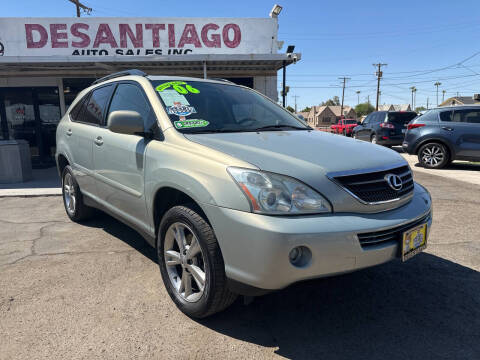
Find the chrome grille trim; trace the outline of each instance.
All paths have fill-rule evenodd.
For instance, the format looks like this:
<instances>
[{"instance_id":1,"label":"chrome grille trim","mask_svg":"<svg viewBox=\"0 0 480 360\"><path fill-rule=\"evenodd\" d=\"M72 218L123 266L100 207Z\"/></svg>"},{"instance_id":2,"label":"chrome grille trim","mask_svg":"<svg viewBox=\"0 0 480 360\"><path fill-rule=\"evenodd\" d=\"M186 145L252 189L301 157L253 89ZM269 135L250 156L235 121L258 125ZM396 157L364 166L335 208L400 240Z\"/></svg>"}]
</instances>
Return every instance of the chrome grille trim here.
<instances>
[{"instance_id":1,"label":"chrome grille trim","mask_svg":"<svg viewBox=\"0 0 480 360\"><path fill-rule=\"evenodd\" d=\"M379 231L369 232L356 234L362 248L367 249L372 246L389 243L400 243L402 233L416 226L430 221L431 216L431 212L428 212L427 214L414 221L387 229Z\"/></svg>"},{"instance_id":2,"label":"chrome grille trim","mask_svg":"<svg viewBox=\"0 0 480 360\"><path fill-rule=\"evenodd\" d=\"M378 205L391 203L413 197L414 184L412 171L407 163L397 163L389 166L359 170L353 170L327 173L327 177L360 202L366 205ZM385 186L384 174L391 171L402 178L403 187L397 194L392 190ZM372 178L365 180L348 182L348 177L354 177L357 176L363 176ZM362 194L362 189L352 189L352 187L374 185L378 183L378 186L365 189ZM372 200L367 197L383 197L387 199L384 200ZM407 168L409 170L397 173L403 168ZM386 194L381 194L382 189ZM372 193L369 196L368 192Z\"/></svg>"}]
</instances>

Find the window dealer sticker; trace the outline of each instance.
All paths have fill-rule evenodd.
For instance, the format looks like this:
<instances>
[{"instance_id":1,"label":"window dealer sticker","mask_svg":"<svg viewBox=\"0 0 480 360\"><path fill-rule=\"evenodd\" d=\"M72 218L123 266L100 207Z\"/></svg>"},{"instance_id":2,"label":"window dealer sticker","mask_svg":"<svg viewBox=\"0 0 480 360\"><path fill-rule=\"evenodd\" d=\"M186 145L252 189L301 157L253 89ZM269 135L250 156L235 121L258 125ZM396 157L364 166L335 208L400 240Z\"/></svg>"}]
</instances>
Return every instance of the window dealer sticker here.
<instances>
[{"instance_id":1,"label":"window dealer sticker","mask_svg":"<svg viewBox=\"0 0 480 360\"><path fill-rule=\"evenodd\" d=\"M159 85L156 87L156 91L160 93L169 88L171 88L177 92L177 93L182 94L184 95L189 93L196 94L200 93L200 91L183 81L171 81Z\"/></svg>"},{"instance_id":2,"label":"window dealer sticker","mask_svg":"<svg viewBox=\"0 0 480 360\"><path fill-rule=\"evenodd\" d=\"M167 109L167 113L171 115L175 115L181 117L185 117L191 115L191 114L196 113L196 109L193 106L185 105L175 102L173 106L168 106Z\"/></svg>"},{"instance_id":3,"label":"window dealer sticker","mask_svg":"<svg viewBox=\"0 0 480 360\"><path fill-rule=\"evenodd\" d=\"M174 90L165 90L161 92L159 92L161 98L166 106L174 106L176 102L185 105L190 105L184 95L178 93Z\"/></svg>"},{"instance_id":4,"label":"window dealer sticker","mask_svg":"<svg viewBox=\"0 0 480 360\"><path fill-rule=\"evenodd\" d=\"M208 126L209 122L205 120L199 119L191 119L187 120L175 121L174 124L177 129L191 128L204 127Z\"/></svg>"}]
</instances>

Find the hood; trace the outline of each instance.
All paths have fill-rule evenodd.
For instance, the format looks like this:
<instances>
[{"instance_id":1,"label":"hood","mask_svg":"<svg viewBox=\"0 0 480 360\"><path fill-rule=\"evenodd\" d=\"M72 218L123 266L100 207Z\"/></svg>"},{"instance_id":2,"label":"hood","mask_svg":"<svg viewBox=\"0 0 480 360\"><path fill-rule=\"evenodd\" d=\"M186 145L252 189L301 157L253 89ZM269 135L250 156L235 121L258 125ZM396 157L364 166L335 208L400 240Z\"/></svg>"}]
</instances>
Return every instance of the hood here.
<instances>
[{"instance_id":1,"label":"hood","mask_svg":"<svg viewBox=\"0 0 480 360\"><path fill-rule=\"evenodd\" d=\"M408 164L397 152L381 146L333 134L314 130L310 131L279 131L238 133L192 134L184 135L190 140L247 162L262 170L286 175L297 179L312 187L330 200L335 212L362 212L367 213L385 211L402 205L407 201L400 201L394 204L366 205L358 201L342 188L331 180L325 175L331 172L338 172L350 170L357 170L372 171L377 168L401 166Z\"/></svg>"},{"instance_id":2,"label":"hood","mask_svg":"<svg viewBox=\"0 0 480 360\"><path fill-rule=\"evenodd\" d=\"M299 178L302 173L312 171L325 173L349 170L366 169L394 165L398 163L406 164L405 160L395 151L378 145L333 134L312 130L314 131L278 131L260 132L201 134L191 134L185 135L189 140L222 152L250 163L262 170L279 173Z\"/></svg>"}]
</instances>

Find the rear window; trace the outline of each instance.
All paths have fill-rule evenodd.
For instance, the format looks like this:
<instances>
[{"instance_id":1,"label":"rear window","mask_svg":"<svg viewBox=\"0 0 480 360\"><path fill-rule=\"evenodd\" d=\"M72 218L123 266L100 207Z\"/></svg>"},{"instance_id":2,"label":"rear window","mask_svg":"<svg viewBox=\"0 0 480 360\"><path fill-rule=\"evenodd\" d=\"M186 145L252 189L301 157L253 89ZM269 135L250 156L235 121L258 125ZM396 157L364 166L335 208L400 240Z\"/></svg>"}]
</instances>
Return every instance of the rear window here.
<instances>
[{"instance_id":1,"label":"rear window","mask_svg":"<svg viewBox=\"0 0 480 360\"><path fill-rule=\"evenodd\" d=\"M396 112L394 113L389 113L388 116L388 120L389 122L393 122L401 124L407 124L412 120L418 115L414 112Z\"/></svg>"}]
</instances>

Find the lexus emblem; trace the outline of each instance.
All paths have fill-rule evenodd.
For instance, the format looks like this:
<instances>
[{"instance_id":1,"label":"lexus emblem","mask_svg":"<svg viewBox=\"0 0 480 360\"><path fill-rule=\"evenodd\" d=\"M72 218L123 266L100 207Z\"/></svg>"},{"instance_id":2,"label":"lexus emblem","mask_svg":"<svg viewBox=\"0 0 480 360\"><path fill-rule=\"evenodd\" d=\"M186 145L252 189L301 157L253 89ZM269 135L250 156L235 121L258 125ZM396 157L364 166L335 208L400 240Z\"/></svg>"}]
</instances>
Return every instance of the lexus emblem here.
<instances>
[{"instance_id":1,"label":"lexus emblem","mask_svg":"<svg viewBox=\"0 0 480 360\"><path fill-rule=\"evenodd\" d=\"M386 174L384 178L387 183L393 190L398 191L402 189L403 184L401 179L400 176L393 174Z\"/></svg>"}]
</instances>

